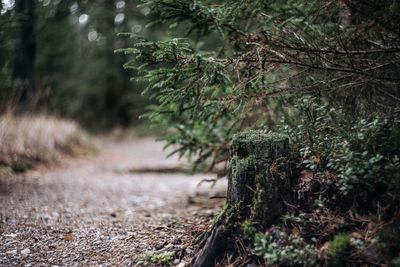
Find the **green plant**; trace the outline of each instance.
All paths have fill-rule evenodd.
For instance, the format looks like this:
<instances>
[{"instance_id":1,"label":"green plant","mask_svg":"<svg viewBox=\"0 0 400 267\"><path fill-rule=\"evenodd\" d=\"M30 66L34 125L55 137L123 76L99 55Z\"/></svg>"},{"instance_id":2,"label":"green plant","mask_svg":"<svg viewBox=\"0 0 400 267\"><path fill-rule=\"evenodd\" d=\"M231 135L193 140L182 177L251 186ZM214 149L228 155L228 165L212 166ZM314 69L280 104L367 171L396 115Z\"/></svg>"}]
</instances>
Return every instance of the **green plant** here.
<instances>
[{"instance_id":1,"label":"green plant","mask_svg":"<svg viewBox=\"0 0 400 267\"><path fill-rule=\"evenodd\" d=\"M285 223L293 222L298 223L302 223L302 224L307 222L306 214L305 213L295 214L291 213L287 213L282 216L282 221Z\"/></svg>"},{"instance_id":2,"label":"green plant","mask_svg":"<svg viewBox=\"0 0 400 267\"><path fill-rule=\"evenodd\" d=\"M123 66L137 73L135 79L146 84L145 92L156 102L144 116L164 129L163 137L167 144L176 147L175 153L194 159L197 164L206 163L212 167L217 163L229 160L237 163L232 173L246 172L253 163L252 157L245 158L231 157L229 145L236 133L252 129L289 135L292 149L298 150L299 170L308 172L310 177L299 177L299 184L292 185L300 197L303 192L309 202L299 207L290 202L303 217L287 215L286 219L313 226L319 224L319 215L309 211L316 207L329 218L340 218L341 225L347 223L340 212L355 208L365 214L373 212L379 213L383 203L391 205L400 199L399 158L399 122L397 118L399 102L398 42L400 33L392 31L399 28L398 5L390 1L336 1L274 0L270 1L144 0L142 7L148 8L153 24L161 23L170 27L172 37L155 40L132 34L125 34L132 43L128 48L118 50L132 58ZM256 253L264 258L267 264L313 264L315 250L300 237L279 232L256 235ZM324 225L336 227L336 223L325 220ZM286 121L279 125L282 116Z\"/></svg>"},{"instance_id":3,"label":"green plant","mask_svg":"<svg viewBox=\"0 0 400 267\"><path fill-rule=\"evenodd\" d=\"M212 224L216 224L221 222L222 220L226 220L226 218L231 216L233 209L233 207L231 205L225 204L224 205L219 213L215 214L212 220Z\"/></svg>"},{"instance_id":4,"label":"green plant","mask_svg":"<svg viewBox=\"0 0 400 267\"><path fill-rule=\"evenodd\" d=\"M171 29L170 38L154 40L133 34L125 34L133 42L128 48L116 50L129 55L131 59L123 67L136 71L134 79L146 83L145 93L154 99L155 105L151 105L146 117L165 130L164 138L168 144L177 146L176 153L196 157L197 163L209 160L211 165L229 159L229 142L235 133L248 129L268 129L275 125L283 114L291 113L284 108L290 106L293 99L302 94L322 95L332 103L346 105L348 114L368 113L372 110L378 110L382 113L397 111L399 78L396 63L387 65L399 57L396 38L389 38L390 34L382 34L393 28L397 29L399 18L393 10L398 10L388 2L378 5L375 0L369 0L349 6L338 1L311 1L299 0L285 1L279 0L267 1L151 0L143 0L141 8L147 8L153 21L149 26L166 25ZM370 18L374 16L384 17L384 24L371 24ZM342 16L350 12L347 19ZM385 109L380 108L385 102ZM385 47L378 45L384 43Z\"/></svg>"},{"instance_id":5,"label":"green plant","mask_svg":"<svg viewBox=\"0 0 400 267\"><path fill-rule=\"evenodd\" d=\"M323 197L320 195L319 194L318 199L317 197L314 201L314 206L317 208L324 208L325 206L325 204L327 200Z\"/></svg>"},{"instance_id":6,"label":"green plant","mask_svg":"<svg viewBox=\"0 0 400 267\"><path fill-rule=\"evenodd\" d=\"M171 266L173 262L174 258L174 254L170 252L153 252L149 253L140 255L133 260L132 262L135 266L139 265L140 266L147 266L152 265L150 266L156 265L167 266Z\"/></svg>"},{"instance_id":7,"label":"green plant","mask_svg":"<svg viewBox=\"0 0 400 267\"><path fill-rule=\"evenodd\" d=\"M266 265L295 266L314 266L317 262L317 257L316 248L312 245L306 243L303 238L297 235L288 235L284 232L279 230L275 230L265 233L256 233L254 240L254 254L258 256L262 256Z\"/></svg>"},{"instance_id":8,"label":"green plant","mask_svg":"<svg viewBox=\"0 0 400 267\"><path fill-rule=\"evenodd\" d=\"M314 97L302 97L295 106L297 111L297 120L292 127L288 122L279 126L280 131L285 132L289 135L294 148L298 150L301 158L301 168L310 169L314 174L314 181L329 187L335 186L333 190L338 191L339 195L348 200L350 205L355 204L372 210L376 209L374 202L365 204L369 200L376 200L382 195L387 193L399 199L399 179L400 160L397 152L400 148L399 141L399 130L400 124L398 120L391 118L385 118L373 115L364 118L352 117L342 109L334 108L322 100ZM313 202L322 206L322 202L317 199Z\"/></svg>"},{"instance_id":9,"label":"green plant","mask_svg":"<svg viewBox=\"0 0 400 267\"><path fill-rule=\"evenodd\" d=\"M350 245L350 236L347 234L339 234L334 237L334 238L330 243L329 248L327 252L327 254L329 258L329 263L333 266L342 266L343 262L345 262L345 258L344 257L346 252L348 252Z\"/></svg>"},{"instance_id":10,"label":"green plant","mask_svg":"<svg viewBox=\"0 0 400 267\"><path fill-rule=\"evenodd\" d=\"M245 220L242 225L243 232L247 238L253 239L253 238L257 232L257 229L256 229L251 221Z\"/></svg>"}]
</instances>

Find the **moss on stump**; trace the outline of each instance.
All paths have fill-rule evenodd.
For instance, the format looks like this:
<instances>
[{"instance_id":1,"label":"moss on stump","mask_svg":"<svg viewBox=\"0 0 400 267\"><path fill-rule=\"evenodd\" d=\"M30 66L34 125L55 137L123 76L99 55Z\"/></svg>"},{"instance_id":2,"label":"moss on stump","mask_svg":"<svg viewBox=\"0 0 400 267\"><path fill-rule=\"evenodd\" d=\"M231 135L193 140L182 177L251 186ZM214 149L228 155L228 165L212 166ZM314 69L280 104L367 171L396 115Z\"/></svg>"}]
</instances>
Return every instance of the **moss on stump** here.
<instances>
[{"instance_id":1,"label":"moss on stump","mask_svg":"<svg viewBox=\"0 0 400 267\"><path fill-rule=\"evenodd\" d=\"M285 206L284 201L290 199L293 195L291 191L293 180L293 167L288 159L289 151L289 140L287 136L278 134L272 134L261 131L248 131L234 136L232 140L231 149L230 174L228 184L227 203L229 214L222 214L221 219L217 221L207 235L207 239L202 242L203 246L199 250L196 257L192 260L192 266L208 266L220 256L228 252L231 247L227 247L227 244L232 244L236 234L239 234L241 230L236 226L241 224L245 221L250 221L263 227L267 227L278 221L285 211Z\"/></svg>"},{"instance_id":2,"label":"moss on stump","mask_svg":"<svg viewBox=\"0 0 400 267\"><path fill-rule=\"evenodd\" d=\"M249 219L263 225L270 225L284 213L284 204L282 198L286 198L290 197L290 178L288 174L287 157L289 153L289 141L287 136L278 134L269 134L259 131L251 131L235 135L232 142L231 176L229 177L228 190L228 205L235 205L239 207L237 213L244 219Z\"/></svg>"}]
</instances>

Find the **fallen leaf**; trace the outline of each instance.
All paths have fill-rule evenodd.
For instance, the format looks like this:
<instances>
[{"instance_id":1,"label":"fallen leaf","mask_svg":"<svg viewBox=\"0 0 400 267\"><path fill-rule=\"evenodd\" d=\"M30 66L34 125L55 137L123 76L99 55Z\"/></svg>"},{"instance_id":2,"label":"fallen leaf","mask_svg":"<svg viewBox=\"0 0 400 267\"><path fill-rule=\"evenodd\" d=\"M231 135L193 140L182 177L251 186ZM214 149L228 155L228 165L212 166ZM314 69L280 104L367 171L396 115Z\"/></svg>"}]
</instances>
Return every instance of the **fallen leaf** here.
<instances>
[{"instance_id":1,"label":"fallen leaf","mask_svg":"<svg viewBox=\"0 0 400 267\"><path fill-rule=\"evenodd\" d=\"M73 234L69 233L70 234L65 234L63 238L65 241L72 241L76 238L75 237Z\"/></svg>"},{"instance_id":2,"label":"fallen leaf","mask_svg":"<svg viewBox=\"0 0 400 267\"><path fill-rule=\"evenodd\" d=\"M317 252L320 256L321 255L326 251L329 249L330 244L331 243L327 242L325 243L319 248L318 248Z\"/></svg>"},{"instance_id":3,"label":"fallen leaf","mask_svg":"<svg viewBox=\"0 0 400 267\"><path fill-rule=\"evenodd\" d=\"M363 238L361 234L357 232L353 232L352 234L351 232L351 237L355 239L362 239Z\"/></svg>"},{"instance_id":4,"label":"fallen leaf","mask_svg":"<svg viewBox=\"0 0 400 267\"><path fill-rule=\"evenodd\" d=\"M299 235L300 233L300 229L297 227L293 227L292 232L293 235Z\"/></svg>"}]
</instances>

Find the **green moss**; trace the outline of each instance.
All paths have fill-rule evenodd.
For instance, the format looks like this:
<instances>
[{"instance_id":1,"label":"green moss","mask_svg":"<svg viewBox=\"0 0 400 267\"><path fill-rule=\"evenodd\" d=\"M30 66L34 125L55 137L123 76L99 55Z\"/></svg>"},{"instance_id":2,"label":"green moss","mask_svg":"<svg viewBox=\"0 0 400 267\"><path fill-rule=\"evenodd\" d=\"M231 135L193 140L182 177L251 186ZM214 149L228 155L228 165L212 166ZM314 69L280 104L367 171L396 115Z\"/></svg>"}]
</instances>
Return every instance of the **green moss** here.
<instances>
[{"instance_id":1,"label":"green moss","mask_svg":"<svg viewBox=\"0 0 400 267\"><path fill-rule=\"evenodd\" d=\"M273 234L268 232L264 233L256 233L254 239L254 248L252 252L255 256L263 257L266 266L318 266L317 263L318 260L315 245L307 244L301 236L295 235L289 235L283 231L275 229Z\"/></svg>"},{"instance_id":2,"label":"green moss","mask_svg":"<svg viewBox=\"0 0 400 267\"><path fill-rule=\"evenodd\" d=\"M347 234L339 234L334 237L334 238L330 243L330 245L327 254L330 260L330 266L342 266L344 261L343 255L347 252L348 252L350 245L350 236Z\"/></svg>"},{"instance_id":3,"label":"green moss","mask_svg":"<svg viewBox=\"0 0 400 267\"><path fill-rule=\"evenodd\" d=\"M242 173L246 171L249 167L249 166L253 166L257 164L256 158L252 155L249 155L248 157L240 159L236 156L233 156L232 159L232 169L233 173Z\"/></svg>"},{"instance_id":4,"label":"green moss","mask_svg":"<svg viewBox=\"0 0 400 267\"><path fill-rule=\"evenodd\" d=\"M233 136L232 141L232 149L234 154L237 154L241 157L246 157L251 155L258 159L269 158L274 158L282 155L287 153L288 136L276 133L266 133L262 131L254 131L254 130L237 134Z\"/></svg>"},{"instance_id":5,"label":"green moss","mask_svg":"<svg viewBox=\"0 0 400 267\"><path fill-rule=\"evenodd\" d=\"M140 255L133 260L132 263L133 266L152 266L156 265L167 266L171 266L173 263L174 258L174 254L171 252L150 252L152 253L144 254Z\"/></svg>"},{"instance_id":6,"label":"green moss","mask_svg":"<svg viewBox=\"0 0 400 267\"><path fill-rule=\"evenodd\" d=\"M231 160L232 178L231 176L232 181L232 185L235 187L237 184L237 179L236 181L237 176L242 174L248 171L250 167L255 168L255 167L257 163L256 158L252 155L248 156L248 157L240 159L236 156L233 156Z\"/></svg>"},{"instance_id":7,"label":"green moss","mask_svg":"<svg viewBox=\"0 0 400 267\"><path fill-rule=\"evenodd\" d=\"M264 215L259 213L261 212L260 211L265 209L267 206L269 204L265 203L266 197L265 193L266 194L265 190L266 186L266 180L264 175L262 174L257 174L255 178L256 180L256 188L255 193L253 197L251 208L251 215L252 219L257 219L260 215Z\"/></svg>"},{"instance_id":8,"label":"green moss","mask_svg":"<svg viewBox=\"0 0 400 267\"><path fill-rule=\"evenodd\" d=\"M245 220L242 224L243 233L244 233L247 238L252 239L253 239L256 233L257 233L257 229L256 229L251 221L247 220Z\"/></svg>"},{"instance_id":9,"label":"green moss","mask_svg":"<svg viewBox=\"0 0 400 267\"><path fill-rule=\"evenodd\" d=\"M224 221L225 226L228 228L232 227L239 219L238 220L238 215L237 211L242 209L241 206L242 206L242 202L240 202L233 205L229 205L224 213L224 215L222 218Z\"/></svg>"},{"instance_id":10,"label":"green moss","mask_svg":"<svg viewBox=\"0 0 400 267\"><path fill-rule=\"evenodd\" d=\"M249 130L234 135L232 141L235 142L244 142L265 141L270 141L274 142L278 141L282 141L288 138L287 136L282 134L269 132L268 133L263 130Z\"/></svg>"},{"instance_id":11,"label":"green moss","mask_svg":"<svg viewBox=\"0 0 400 267\"><path fill-rule=\"evenodd\" d=\"M212 219L212 224L215 224L219 222L225 217L227 213L231 212L231 207L227 204L225 204L222 208L221 212L220 212L214 216L213 221Z\"/></svg>"},{"instance_id":12,"label":"green moss","mask_svg":"<svg viewBox=\"0 0 400 267\"><path fill-rule=\"evenodd\" d=\"M236 217L236 211L239 209L240 203L233 205L225 204L222 209L220 213L213 217L212 224L223 224L228 228L236 221L233 219L235 215Z\"/></svg>"}]
</instances>

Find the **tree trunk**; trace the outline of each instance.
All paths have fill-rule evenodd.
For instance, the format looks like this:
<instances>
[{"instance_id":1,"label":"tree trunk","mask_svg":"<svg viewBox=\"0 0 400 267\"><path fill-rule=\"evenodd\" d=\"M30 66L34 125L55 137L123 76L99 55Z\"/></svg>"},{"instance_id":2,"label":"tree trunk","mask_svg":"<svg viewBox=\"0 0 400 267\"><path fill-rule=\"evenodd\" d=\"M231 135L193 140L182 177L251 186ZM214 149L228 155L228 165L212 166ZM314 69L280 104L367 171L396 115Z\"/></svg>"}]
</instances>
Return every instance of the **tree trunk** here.
<instances>
[{"instance_id":1,"label":"tree trunk","mask_svg":"<svg viewBox=\"0 0 400 267\"><path fill-rule=\"evenodd\" d=\"M228 184L227 205L220 218L206 235L207 239L202 242L201 247L192 262L193 266L200 267L213 266L218 257L229 251L235 242L235 235L240 235L241 226L244 221L249 221L265 229L278 222L286 210L285 200L290 201L293 196L291 189L296 182L293 167L288 159L289 153L289 142L286 136L254 131L236 135L233 139L231 149L231 169Z\"/></svg>"},{"instance_id":2,"label":"tree trunk","mask_svg":"<svg viewBox=\"0 0 400 267\"><path fill-rule=\"evenodd\" d=\"M19 38L17 42L16 47L13 70L13 78L17 87L18 109L24 111L28 110L28 105L34 94L35 90L35 62L36 56L35 23L35 1L29 0L15 0L15 10L17 18L20 22L19 26L20 26Z\"/></svg>"}]
</instances>

